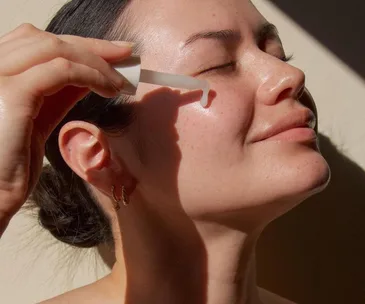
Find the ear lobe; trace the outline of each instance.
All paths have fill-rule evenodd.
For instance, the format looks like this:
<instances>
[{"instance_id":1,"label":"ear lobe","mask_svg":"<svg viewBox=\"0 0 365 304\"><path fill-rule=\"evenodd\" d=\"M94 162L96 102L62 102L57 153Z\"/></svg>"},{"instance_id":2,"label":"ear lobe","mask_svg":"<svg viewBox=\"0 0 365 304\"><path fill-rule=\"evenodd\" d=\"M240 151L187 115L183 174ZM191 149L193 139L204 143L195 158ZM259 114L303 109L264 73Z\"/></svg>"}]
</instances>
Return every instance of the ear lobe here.
<instances>
[{"instance_id":1,"label":"ear lobe","mask_svg":"<svg viewBox=\"0 0 365 304\"><path fill-rule=\"evenodd\" d=\"M66 124L61 130L59 136L59 145L62 156L71 169L84 180L89 181L96 173L100 173L102 169L106 168L109 162L109 150L108 143L102 131L95 126L89 123L80 121L73 121Z\"/></svg>"}]
</instances>

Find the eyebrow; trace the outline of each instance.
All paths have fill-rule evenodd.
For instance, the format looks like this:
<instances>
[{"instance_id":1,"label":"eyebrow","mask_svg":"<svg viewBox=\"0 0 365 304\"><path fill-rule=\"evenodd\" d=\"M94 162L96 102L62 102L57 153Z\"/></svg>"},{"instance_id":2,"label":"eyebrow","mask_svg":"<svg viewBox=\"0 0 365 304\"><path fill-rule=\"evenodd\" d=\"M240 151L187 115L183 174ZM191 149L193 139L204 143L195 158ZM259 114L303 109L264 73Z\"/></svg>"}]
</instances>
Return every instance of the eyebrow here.
<instances>
[{"instance_id":1,"label":"eyebrow","mask_svg":"<svg viewBox=\"0 0 365 304\"><path fill-rule=\"evenodd\" d=\"M241 38L241 34L237 31L230 29L224 29L226 30L213 31L209 31L199 32L190 36L185 42L183 46L184 47L185 47L199 40L207 40L211 39L212 40L225 41L229 41L240 40Z\"/></svg>"},{"instance_id":2,"label":"eyebrow","mask_svg":"<svg viewBox=\"0 0 365 304\"><path fill-rule=\"evenodd\" d=\"M205 31L196 33L190 36L184 43L183 48L199 40L216 40L224 42L234 41L238 41L241 39L241 35L239 31L234 30L230 29L224 29L226 30L212 31ZM268 38L275 38L280 40L278 35L278 31L275 25L271 23L266 22L260 26L258 30L255 34L255 39L259 42L264 40Z\"/></svg>"}]
</instances>

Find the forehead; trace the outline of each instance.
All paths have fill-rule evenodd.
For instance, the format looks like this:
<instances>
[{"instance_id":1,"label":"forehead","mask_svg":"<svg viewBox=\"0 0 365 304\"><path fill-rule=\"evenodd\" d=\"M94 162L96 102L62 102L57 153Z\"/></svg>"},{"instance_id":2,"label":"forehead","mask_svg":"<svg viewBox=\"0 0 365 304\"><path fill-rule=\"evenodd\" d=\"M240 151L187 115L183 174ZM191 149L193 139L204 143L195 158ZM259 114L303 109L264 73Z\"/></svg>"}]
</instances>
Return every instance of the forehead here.
<instances>
[{"instance_id":1,"label":"forehead","mask_svg":"<svg viewBox=\"0 0 365 304\"><path fill-rule=\"evenodd\" d=\"M245 37L245 32L252 32L254 27L263 22L264 19L249 0L153 0L149 1L145 0L132 0L130 8L130 12L132 16L131 22L134 29L143 40L144 48L149 55L154 55L165 54L165 62L176 57L185 40L193 34L202 31L212 30L233 29L240 30Z\"/></svg>"},{"instance_id":2,"label":"forehead","mask_svg":"<svg viewBox=\"0 0 365 304\"><path fill-rule=\"evenodd\" d=\"M172 30L177 33L178 32L186 34L202 27L218 27L245 21L251 24L262 17L249 0L154 0L150 1L144 0L135 0L131 2L131 8L137 20L142 21L142 25L147 25L155 28L168 26Z\"/></svg>"}]
</instances>

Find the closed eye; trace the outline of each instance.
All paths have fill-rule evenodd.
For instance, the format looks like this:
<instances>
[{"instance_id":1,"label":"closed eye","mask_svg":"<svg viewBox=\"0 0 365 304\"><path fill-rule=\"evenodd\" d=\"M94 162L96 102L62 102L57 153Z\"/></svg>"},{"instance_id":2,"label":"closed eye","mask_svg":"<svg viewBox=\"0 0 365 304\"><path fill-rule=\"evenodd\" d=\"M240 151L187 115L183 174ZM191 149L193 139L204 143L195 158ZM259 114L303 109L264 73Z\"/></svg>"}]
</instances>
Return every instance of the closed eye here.
<instances>
[{"instance_id":1,"label":"closed eye","mask_svg":"<svg viewBox=\"0 0 365 304\"><path fill-rule=\"evenodd\" d=\"M235 61L231 61L217 66L214 66L210 68L204 70L199 73L200 74L208 73L213 71L229 69L230 71L234 71L236 68L237 64ZM289 56L284 55L280 58L278 58L284 62L288 62L292 60L293 59L293 55L289 55Z\"/></svg>"},{"instance_id":2,"label":"closed eye","mask_svg":"<svg viewBox=\"0 0 365 304\"><path fill-rule=\"evenodd\" d=\"M199 74L202 74L218 70L222 70L229 69L232 71L234 71L236 67L236 62L234 61L232 61L230 62L216 66L206 69L200 72Z\"/></svg>"},{"instance_id":3,"label":"closed eye","mask_svg":"<svg viewBox=\"0 0 365 304\"><path fill-rule=\"evenodd\" d=\"M236 68L237 63L234 61L232 61L227 63L212 67L204 70L199 73L200 74L208 73L213 71L229 69L230 71L234 71ZM284 62L288 62L292 60L293 59L293 55L290 55L288 56L285 55L280 58L278 58Z\"/></svg>"}]
</instances>

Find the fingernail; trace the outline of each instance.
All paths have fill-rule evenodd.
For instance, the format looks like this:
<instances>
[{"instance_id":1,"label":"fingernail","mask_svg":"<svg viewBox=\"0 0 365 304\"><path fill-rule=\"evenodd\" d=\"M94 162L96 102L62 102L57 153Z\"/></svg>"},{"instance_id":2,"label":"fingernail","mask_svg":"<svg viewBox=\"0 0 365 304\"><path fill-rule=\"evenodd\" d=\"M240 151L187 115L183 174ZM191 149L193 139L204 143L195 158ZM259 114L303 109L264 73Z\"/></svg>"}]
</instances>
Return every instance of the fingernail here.
<instances>
[{"instance_id":1,"label":"fingernail","mask_svg":"<svg viewBox=\"0 0 365 304\"><path fill-rule=\"evenodd\" d=\"M125 41L111 41L111 43L119 47L128 47L132 48L135 44L136 43Z\"/></svg>"}]
</instances>

